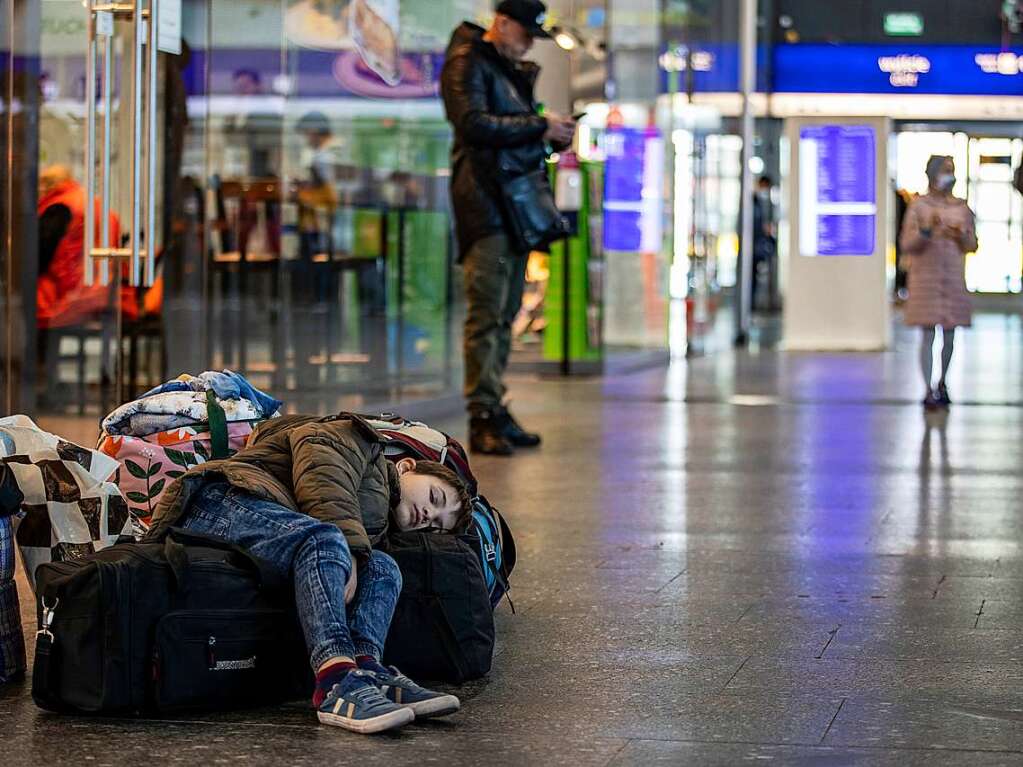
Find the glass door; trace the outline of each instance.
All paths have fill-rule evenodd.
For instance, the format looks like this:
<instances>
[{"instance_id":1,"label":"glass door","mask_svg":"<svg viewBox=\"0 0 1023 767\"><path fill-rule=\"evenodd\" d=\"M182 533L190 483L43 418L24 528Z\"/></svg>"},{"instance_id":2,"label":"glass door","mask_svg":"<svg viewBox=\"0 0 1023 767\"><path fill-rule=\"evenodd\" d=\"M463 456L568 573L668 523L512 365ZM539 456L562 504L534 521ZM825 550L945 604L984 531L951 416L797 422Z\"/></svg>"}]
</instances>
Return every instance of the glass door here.
<instances>
[{"instance_id":1,"label":"glass door","mask_svg":"<svg viewBox=\"0 0 1023 767\"><path fill-rule=\"evenodd\" d=\"M85 443L96 438L98 420L115 406L176 375L230 367L301 413L395 407L405 400L454 396L459 387L454 250L448 199L450 131L438 93L439 75L450 33L462 20L486 21L490 0L278 0L0 0L0 279L3 411L29 413L50 430Z\"/></svg>"},{"instance_id":2,"label":"glass door","mask_svg":"<svg viewBox=\"0 0 1023 767\"><path fill-rule=\"evenodd\" d=\"M124 399L136 351L131 342L144 318L147 295L154 280L156 248L149 248L146 232L156 232L157 141L155 28L149 25L150 6L140 2L101 6L91 0L1 0L0 42L2 103L3 218L0 223L4 313L3 366L4 412L27 412L53 431L88 442L94 435L96 418Z\"/></svg>"}]
</instances>

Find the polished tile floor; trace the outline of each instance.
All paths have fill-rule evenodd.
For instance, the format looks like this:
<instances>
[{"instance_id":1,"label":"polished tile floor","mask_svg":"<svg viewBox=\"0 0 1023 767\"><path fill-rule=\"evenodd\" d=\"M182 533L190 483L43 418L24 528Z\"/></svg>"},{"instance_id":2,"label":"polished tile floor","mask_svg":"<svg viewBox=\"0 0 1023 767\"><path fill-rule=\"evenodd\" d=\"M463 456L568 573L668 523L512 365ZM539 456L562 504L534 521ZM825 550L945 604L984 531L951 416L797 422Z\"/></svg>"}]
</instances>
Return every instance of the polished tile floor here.
<instances>
[{"instance_id":1,"label":"polished tile floor","mask_svg":"<svg viewBox=\"0 0 1023 767\"><path fill-rule=\"evenodd\" d=\"M499 655L489 679L462 687L464 711L448 721L407 727L401 734L369 738L320 727L303 706L157 721L64 718L38 712L23 685L0 691L1 764L404 764L737 765L748 763L870 765L1023 764L1023 326L1018 315L983 315L959 341L949 388L956 403L948 416L923 416L914 335L899 330L894 350L884 354L785 354L756 346L740 355L724 352L640 375L589 381L515 381L514 404L523 421L545 430L544 448L509 460L481 459L474 463L488 496L505 511L516 533L520 558L513 579L516 615L501 607ZM443 424L460 434L460 418Z\"/></svg>"}]
</instances>

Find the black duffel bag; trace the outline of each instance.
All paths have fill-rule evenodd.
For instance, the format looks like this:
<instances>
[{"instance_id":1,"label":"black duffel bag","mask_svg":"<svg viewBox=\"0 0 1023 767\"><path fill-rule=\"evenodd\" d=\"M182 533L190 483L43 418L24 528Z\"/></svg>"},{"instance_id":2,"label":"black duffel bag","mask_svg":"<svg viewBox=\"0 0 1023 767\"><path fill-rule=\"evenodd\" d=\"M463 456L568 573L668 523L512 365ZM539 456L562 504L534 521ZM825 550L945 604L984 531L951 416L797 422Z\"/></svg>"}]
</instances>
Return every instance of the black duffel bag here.
<instances>
[{"instance_id":1,"label":"black duffel bag","mask_svg":"<svg viewBox=\"0 0 1023 767\"><path fill-rule=\"evenodd\" d=\"M394 534L389 538L388 552L397 562L402 574L403 586L393 617L384 652L384 660L415 679L459 683L484 676L491 668L495 642L495 631L492 607L478 554L479 542L474 536L412 532Z\"/></svg>"},{"instance_id":2,"label":"black duffel bag","mask_svg":"<svg viewBox=\"0 0 1023 767\"><path fill-rule=\"evenodd\" d=\"M39 617L32 694L39 707L56 711L90 713L133 713L195 709L218 709L280 702L310 695L313 681L289 586L262 562L231 542L173 527L162 542L120 543L78 560L40 565L36 574Z\"/></svg>"}]
</instances>

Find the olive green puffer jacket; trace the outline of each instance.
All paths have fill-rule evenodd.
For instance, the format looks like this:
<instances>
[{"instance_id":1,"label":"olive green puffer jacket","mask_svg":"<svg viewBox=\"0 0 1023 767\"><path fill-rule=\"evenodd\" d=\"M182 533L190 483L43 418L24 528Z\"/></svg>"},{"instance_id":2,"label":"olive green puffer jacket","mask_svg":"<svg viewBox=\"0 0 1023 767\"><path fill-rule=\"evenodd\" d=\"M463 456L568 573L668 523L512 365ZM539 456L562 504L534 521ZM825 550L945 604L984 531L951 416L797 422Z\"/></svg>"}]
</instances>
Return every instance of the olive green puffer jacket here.
<instances>
[{"instance_id":1,"label":"olive green puffer jacket","mask_svg":"<svg viewBox=\"0 0 1023 767\"><path fill-rule=\"evenodd\" d=\"M173 483L163 495L154 514L152 527L146 538L158 539L167 527L178 525L193 495L209 482L222 481L255 496L337 526L345 536L354 557L363 560L386 533L390 510L400 496L397 474L392 464L385 459L382 442L376 431L359 416L343 413L335 416L323 417L290 415L267 421L255 430L246 448L229 459L211 461L193 468Z\"/></svg>"}]
</instances>

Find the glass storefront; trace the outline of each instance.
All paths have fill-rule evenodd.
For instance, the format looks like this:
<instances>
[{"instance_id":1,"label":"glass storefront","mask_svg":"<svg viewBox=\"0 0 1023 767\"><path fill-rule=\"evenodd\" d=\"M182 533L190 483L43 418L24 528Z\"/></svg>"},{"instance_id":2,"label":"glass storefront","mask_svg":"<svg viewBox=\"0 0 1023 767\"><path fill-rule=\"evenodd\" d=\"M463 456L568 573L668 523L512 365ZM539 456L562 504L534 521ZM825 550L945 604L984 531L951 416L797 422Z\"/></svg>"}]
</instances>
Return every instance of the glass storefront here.
<instances>
[{"instance_id":1,"label":"glass storefront","mask_svg":"<svg viewBox=\"0 0 1023 767\"><path fill-rule=\"evenodd\" d=\"M290 410L321 412L451 395L459 389L458 312L447 187L449 132L436 91L444 49L456 23L489 13L488 1L371 0L182 0L179 49L161 17L157 67L149 70L149 43L139 48L144 66L137 78L133 61L135 21L129 14L96 16L91 49L88 4L78 0L0 0L4 188L0 192L0 233L3 237L0 294L4 303L3 382L5 410L94 421L113 406L178 373L228 367L284 400ZM115 259L97 258L85 269L82 250L91 229L95 246L122 253ZM94 69L97 96L90 111L89 78ZM156 13L173 14L176 3L161 0ZM151 241L154 270L146 269Z\"/></svg>"}]
</instances>

